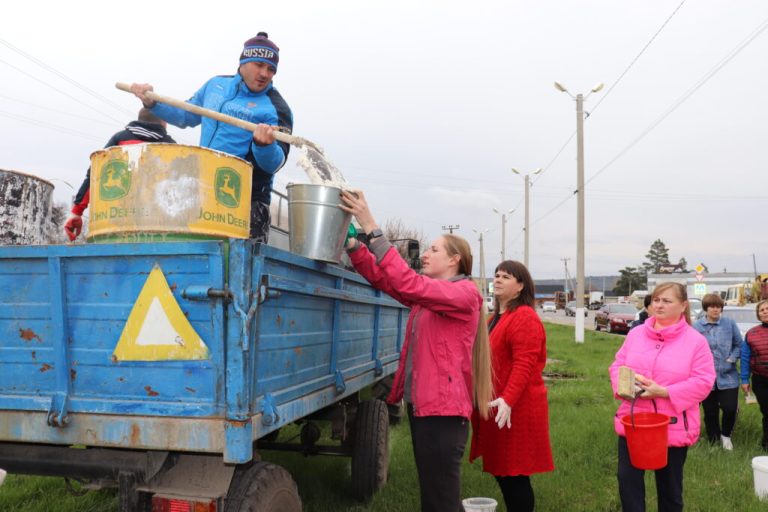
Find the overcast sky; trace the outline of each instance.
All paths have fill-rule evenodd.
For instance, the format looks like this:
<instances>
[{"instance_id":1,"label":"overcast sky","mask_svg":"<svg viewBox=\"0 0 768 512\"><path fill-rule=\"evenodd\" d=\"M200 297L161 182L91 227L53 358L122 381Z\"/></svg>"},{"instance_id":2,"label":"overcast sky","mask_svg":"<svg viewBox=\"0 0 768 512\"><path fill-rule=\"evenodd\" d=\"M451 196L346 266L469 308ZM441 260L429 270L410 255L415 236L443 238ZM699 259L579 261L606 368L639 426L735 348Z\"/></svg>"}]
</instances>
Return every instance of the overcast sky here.
<instances>
[{"instance_id":1,"label":"overcast sky","mask_svg":"<svg viewBox=\"0 0 768 512\"><path fill-rule=\"evenodd\" d=\"M531 190L531 269L535 278L562 277L564 257L574 275L576 252L576 138L566 145L576 127L575 102L552 86L557 80L576 95L603 81L606 87L586 100L585 142L586 166L586 274L616 274L621 267L640 264L651 243L659 237L669 246L671 259L707 264L711 271L751 271L753 253L759 270L768 271L768 245L765 241L768 95L768 1L695 0L681 1L565 0L453 2L388 0L361 2L176 2L13 2L3 7L0 30L0 167L34 174L55 182L55 199L68 202L84 176L90 154L136 115L139 100L113 88L116 81L152 83L160 94L186 99L212 75L235 73L243 42L263 29L282 48L275 84L294 111L294 133L320 143L352 186L363 189L379 222L398 217L431 239L441 235L443 226L457 225L478 254L477 231L485 230L485 259L489 274L501 258L501 216L492 211L516 209L507 222L506 257L523 260L523 179L509 170L545 168ZM308 181L293 157L278 175L278 184ZM178 142L197 144L199 131L169 129ZM97 93L94 97L72 83Z\"/></svg>"}]
</instances>

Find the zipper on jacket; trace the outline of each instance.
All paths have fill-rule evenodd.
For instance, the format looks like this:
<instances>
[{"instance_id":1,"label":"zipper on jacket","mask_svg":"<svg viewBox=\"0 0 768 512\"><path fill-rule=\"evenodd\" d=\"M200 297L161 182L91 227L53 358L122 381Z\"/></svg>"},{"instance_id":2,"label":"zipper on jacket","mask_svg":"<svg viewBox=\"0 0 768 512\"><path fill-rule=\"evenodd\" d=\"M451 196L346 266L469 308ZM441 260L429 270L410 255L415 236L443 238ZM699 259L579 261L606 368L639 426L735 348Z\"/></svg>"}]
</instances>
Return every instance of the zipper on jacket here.
<instances>
[{"instance_id":1,"label":"zipper on jacket","mask_svg":"<svg viewBox=\"0 0 768 512\"><path fill-rule=\"evenodd\" d=\"M226 104L236 98L238 93L240 83L235 88L235 94L222 102L218 110L219 113L223 113L223 109ZM220 121L216 120L216 127L213 131L211 135L210 139L208 143L208 148L212 144L219 127L221 123ZM249 151L250 149L250 143L249 145ZM242 84L242 78L241 81Z\"/></svg>"}]
</instances>

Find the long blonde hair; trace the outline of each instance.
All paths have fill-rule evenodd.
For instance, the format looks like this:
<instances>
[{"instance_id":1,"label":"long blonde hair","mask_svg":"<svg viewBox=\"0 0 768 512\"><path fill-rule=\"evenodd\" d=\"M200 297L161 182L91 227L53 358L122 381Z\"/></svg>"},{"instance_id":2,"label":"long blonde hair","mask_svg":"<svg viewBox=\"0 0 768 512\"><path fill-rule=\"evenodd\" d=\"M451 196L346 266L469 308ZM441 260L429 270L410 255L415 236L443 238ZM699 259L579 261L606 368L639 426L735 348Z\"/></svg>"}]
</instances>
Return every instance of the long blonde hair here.
<instances>
[{"instance_id":1,"label":"long blonde hair","mask_svg":"<svg viewBox=\"0 0 768 512\"><path fill-rule=\"evenodd\" d=\"M473 402L483 419L487 419L489 410L488 404L493 398L492 372L489 339L487 325L485 318L485 305L483 300L480 300L478 324L475 340L472 351L472 374ZM458 254L460 258L458 270L460 274L471 276L473 259L470 246L466 240L456 235L448 234L443 236L449 257Z\"/></svg>"}]
</instances>

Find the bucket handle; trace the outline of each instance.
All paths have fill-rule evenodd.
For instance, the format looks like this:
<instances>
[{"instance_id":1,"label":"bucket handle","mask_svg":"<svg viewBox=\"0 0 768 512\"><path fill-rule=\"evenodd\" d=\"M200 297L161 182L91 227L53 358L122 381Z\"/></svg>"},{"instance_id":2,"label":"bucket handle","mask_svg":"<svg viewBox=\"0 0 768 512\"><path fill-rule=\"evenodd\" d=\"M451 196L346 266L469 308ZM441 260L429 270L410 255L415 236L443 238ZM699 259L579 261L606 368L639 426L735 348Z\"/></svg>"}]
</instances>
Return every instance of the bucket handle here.
<instances>
[{"instance_id":1,"label":"bucket handle","mask_svg":"<svg viewBox=\"0 0 768 512\"><path fill-rule=\"evenodd\" d=\"M634 409L635 403L640 394L642 394L643 390L639 390L641 391L636 392L631 401L630 412L630 416L633 430L637 429L636 428L634 418ZM654 408L654 412L658 413L657 405L656 404L655 399L652 399L652 403Z\"/></svg>"}]
</instances>

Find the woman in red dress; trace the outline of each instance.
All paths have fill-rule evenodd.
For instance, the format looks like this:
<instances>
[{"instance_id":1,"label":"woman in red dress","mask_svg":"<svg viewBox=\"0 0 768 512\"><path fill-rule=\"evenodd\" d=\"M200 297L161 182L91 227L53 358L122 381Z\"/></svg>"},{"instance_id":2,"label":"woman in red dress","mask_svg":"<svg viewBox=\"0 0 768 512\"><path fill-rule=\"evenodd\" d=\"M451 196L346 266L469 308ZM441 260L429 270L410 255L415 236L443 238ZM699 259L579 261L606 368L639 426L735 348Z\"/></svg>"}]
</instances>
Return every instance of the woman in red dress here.
<instances>
[{"instance_id":1,"label":"woman in red dress","mask_svg":"<svg viewBox=\"0 0 768 512\"><path fill-rule=\"evenodd\" d=\"M483 470L495 476L503 495L507 511L532 511L534 507L534 495L529 476L533 474L554 470L549 435L547 391L542 378L542 372L546 363L546 335L542 324L535 310L535 295L533 281L526 267L521 262L506 260L495 269L494 286L495 306L493 315L489 322L494 391L495 400L488 405L496 409L496 414L483 421L477 413L473 417L473 429L470 462L479 457L483 457Z\"/></svg>"}]
</instances>

